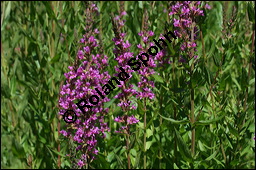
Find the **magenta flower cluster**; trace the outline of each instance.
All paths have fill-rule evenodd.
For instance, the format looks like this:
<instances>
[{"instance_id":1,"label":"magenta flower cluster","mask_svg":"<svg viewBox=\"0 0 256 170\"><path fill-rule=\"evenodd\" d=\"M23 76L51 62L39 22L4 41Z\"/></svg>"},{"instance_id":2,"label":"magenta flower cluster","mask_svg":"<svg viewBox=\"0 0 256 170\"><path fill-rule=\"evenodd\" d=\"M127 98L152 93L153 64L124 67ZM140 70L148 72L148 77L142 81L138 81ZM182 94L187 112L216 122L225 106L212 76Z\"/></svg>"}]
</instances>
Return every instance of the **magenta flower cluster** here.
<instances>
[{"instance_id":1,"label":"magenta flower cluster","mask_svg":"<svg viewBox=\"0 0 256 170\"><path fill-rule=\"evenodd\" d=\"M140 81L138 83L138 87L139 87L141 91L138 92L137 97L137 98L141 99L146 98L153 99L155 96L153 92L152 93L152 88L155 88L154 83L153 81L149 81L148 77L154 74L155 72L153 68L157 67L156 66L155 60L156 61L158 56L162 54L161 52L158 52L155 56L151 55L149 55L149 61L147 61L147 67L143 65L139 71L138 69L138 73L140 77ZM139 56L140 55L146 52L146 51L150 46L154 46L153 42L149 42L149 37L155 36L153 31L149 31L143 30L138 33L139 37L140 35L144 44L138 44L137 46L140 50Z\"/></svg>"},{"instance_id":2,"label":"magenta flower cluster","mask_svg":"<svg viewBox=\"0 0 256 170\"><path fill-rule=\"evenodd\" d=\"M119 15L114 17L112 20L114 29L115 36L112 40L114 41L115 47L113 51L115 55L115 60L117 61L119 66L115 66L115 70L118 70L120 65L123 69L124 69L126 73L128 73L130 77L128 79L132 78L132 74L133 70L131 70L127 63L130 59L134 57L134 55L130 50L131 45L127 39L125 42L125 39L126 33L122 31L125 23L124 16L127 15L126 10L122 9ZM129 99L131 96L136 96L138 92L134 89L132 84L129 85L128 86L124 80L121 85L118 86L121 88L121 92L117 94L114 98L118 99L120 101L117 105L121 107L123 111L127 113L130 110L134 110L136 109L136 105ZM117 117L113 120L115 121L124 124L118 131L114 131L117 133L124 133L128 134L129 132L130 125L131 125L136 123L140 121L133 116L123 115L121 117Z\"/></svg>"},{"instance_id":3,"label":"magenta flower cluster","mask_svg":"<svg viewBox=\"0 0 256 170\"><path fill-rule=\"evenodd\" d=\"M122 127L118 130L120 131L114 131L117 133L124 133L128 134L129 132L129 127L130 129L129 125L135 124L139 122L140 121L133 116L134 115L130 116L125 115L123 116L119 117L121 116L119 116L114 119L114 121L125 124L125 126L120 126Z\"/></svg>"},{"instance_id":4,"label":"magenta flower cluster","mask_svg":"<svg viewBox=\"0 0 256 170\"><path fill-rule=\"evenodd\" d=\"M158 52L158 48L160 48L160 52L163 48L163 45L167 46L167 43L163 39L157 40L159 41L153 40L157 46L154 46L154 43L150 43L151 47L146 51L149 53L146 53L145 46L148 45L149 37L154 35L153 31L144 32L140 32L139 35L142 36L143 41L145 44L143 48L140 43L137 47L141 49L141 50L138 56L134 57L133 53L130 52L130 47L131 45L128 40L124 41L125 33L121 32L122 28L124 24L122 24L126 21L122 19L124 15L125 11L123 11L120 15L116 17L112 20L114 28L115 36L114 40L116 48L114 50L115 55L119 65L129 74L131 75L132 72L137 71L140 76L140 81L138 82L138 86L142 91L136 91L132 85L127 86L125 81L119 86L123 91L114 97L122 101L117 105L122 107L123 111L127 112L128 110L137 108L133 105L131 107L131 102L129 99L130 96L135 96L140 99L144 98L148 98L152 99L154 98L154 94L151 90L152 87L154 87L154 83L148 80L149 76L155 73L155 72L152 68L156 67L154 60L157 60L163 53L157 56ZM115 121L120 122L124 122L126 126L122 126L120 131L127 133L129 129L128 125L132 123L127 122L131 119L135 119L134 117L130 117L124 114L121 118L116 118ZM172 42L168 36L170 34L176 39L175 35L171 32L168 32L167 35L164 35L165 39L168 39L169 42ZM118 66L114 68L118 71ZM142 61L142 63L138 61Z\"/></svg>"},{"instance_id":5,"label":"magenta flower cluster","mask_svg":"<svg viewBox=\"0 0 256 170\"><path fill-rule=\"evenodd\" d=\"M97 137L105 137L105 132L110 130L104 121L104 117L108 112L108 108L103 108L103 103L110 101L110 99L106 96L101 100L91 97L89 105L84 99L104 93L100 85L109 83L110 76L106 69L108 65L108 57L102 54L102 50L100 48L98 37L99 31L96 29L92 30L92 24L87 24L85 30L86 32L80 40L80 47L77 53L77 57L73 66L68 67L70 71L64 74L67 80L61 88L60 94L59 105L64 110L60 110L59 114L64 115L68 110L72 110L79 118L65 130L60 131L64 136L76 142L77 146L76 150L79 151L81 156L76 165L83 167L89 160L93 160L95 155L99 152L96 147L98 142ZM119 100L118 106L120 106L126 114L115 118L114 121L124 124L117 132L124 133L129 133L129 126L138 123L139 120L134 117L134 115L128 116L127 114L129 110L136 109L136 105L129 99L133 96L139 99L145 98L154 99L154 94L151 89L154 87L154 83L147 78L156 72L152 69L157 66L156 62L162 59L164 55L164 49L167 44L164 40L172 42L168 35L170 34L176 39L175 35L171 32L169 32L165 35L160 37L159 41L153 40L156 45L155 47L152 41L149 43L149 37L154 35L153 31L143 31L139 33L145 45L140 44L136 46L142 50L136 58L130 50L131 45L128 40L125 40L126 33L122 31L125 23L124 16L127 15L125 11L121 10L120 15L115 17L112 19L115 36L113 40L115 44L114 52L116 61L118 62L118 66L115 66L115 69L118 73L122 67L122 72L127 74L126 78L122 78L122 73L117 74L119 78L125 80L117 83L121 90L121 92L114 97ZM126 80L130 79L135 71L139 74L140 80L138 83L139 91L134 90L133 85L128 85ZM95 4L91 4L91 6L85 11L89 21L93 23L93 17L98 15L98 9ZM147 50L148 54L146 52L146 48L149 44L151 47ZM68 121L71 116L72 115L68 115ZM75 104L78 100L80 104ZM160 64L164 63L163 59Z\"/></svg>"},{"instance_id":6,"label":"magenta flower cluster","mask_svg":"<svg viewBox=\"0 0 256 170\"><path fill-rule=\"evenodd\" d=\"M59 106L64 109L59 111L60 116L64 114L66 110L74 110L79 118L70 126L65 130L60 131L63 135L71 140L75 141L78 145L76 149L82 153L81 158L78 162L78 166L82 167L87 161L87 159L94 159L94 155L98 155L98 150L96 149L98 137L106 137L104 132L109 131L109 127L104 121L104 117L108 111L108 108L104 109L102 104L111 100L106 97L100 101L98 105L90 109L84 108L85 114L79 109L75 103L78 99L86 98L91 95L97 94L97 90L92 90L92 87L99 88L101 84L106 84L110 77L107 71L104 71L108 63L108 57L105 55L97 53L99 50L99 40L97 39L99 32L97 29L91 30L91 26L89 25L85 27L86 32L80 40L80 48L77 53L77 57L74 65L68 67L70 71L64 74L67 80L61 88L59 102ZM94 3L92 4L86 12L92 16L95 13L97 16L98 10Z\"/></svg>"},{"instance_id":7,"label":"magenta flower cluster","mask_svg":"<svg viewBox=\"0 0 256 170\"><path fill-rule=\"evenodd\" d=\"M199 56L194 55L193 57L191 51L192 48L195 52L196 51L196 47L197 45L195 41L197 38L198 27L195 25L195 21L196 17L200 16L204 16L204 13L203 8L207 9L211 9L211 7L207 4L202 7L201 2L199 1L180 1L182 2L177 2L176 4L171 6L171 11L168 15L172 15L176 18L173 19L173 24L176 29L174 32L175 35L180 38L184 40L180 47L181 51L184 51L187 56L188 54L189 58L190 58L194 57L195 59ZM180 56L180 62L186 62L186 61L183 56ZM194 37L192 39L191 35L192 29L194 33Z\"/></svg>"}]
</instances>

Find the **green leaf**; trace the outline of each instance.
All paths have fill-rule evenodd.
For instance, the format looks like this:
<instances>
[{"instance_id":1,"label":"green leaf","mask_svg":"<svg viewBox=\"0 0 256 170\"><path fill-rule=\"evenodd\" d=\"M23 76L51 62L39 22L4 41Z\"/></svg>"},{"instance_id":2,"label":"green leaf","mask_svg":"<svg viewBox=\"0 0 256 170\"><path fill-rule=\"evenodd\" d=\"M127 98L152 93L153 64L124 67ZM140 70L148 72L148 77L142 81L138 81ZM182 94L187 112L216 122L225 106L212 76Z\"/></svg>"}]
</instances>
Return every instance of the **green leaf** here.
<instances>
[{"instance_id":1,"label":"green leaf","mask_svg":"<svg viewBox=\"0 0 256 170\"><path fill-rule=\"evenodd\" d=\"M11 79L11 95L14 96L16 92L16 78L14 75Z\"/></svg>"},{"instance_id":2,"label":"green leaf","mask_svg":"<svg viewBox=\"0 0 256 170\"><path fill-rule=\"evenodd\" d=\"M220 60L220 56L218 56L214 54L213 56L214 62L217 67L220 67L221 61Z\"/></svg>"},{"instance_id":3,"label":"green leaf","mask_svg":"<svg viewBox=\"0 0 256 170\"><path fill-rule=\"evenodd\" d=\"M175 162L174 164L174 169L179 169L177 165L176 164Z\"/></svg>"},{"instance_id":4,"label":"green leaf","mask_svg":"<svg viewBox=\"0 0 256 170\"><path fill-rule=\"evenodd\" d=\"M164 83L164 81L161 76L157 75L158 74L154 74L152 75L157 82Z\"/></svg>"},{"instance_id":5,"label":"green leaf","mask_svg":"<svg viewBox=\"0 0 256 170\"><path fill-rule=\"evenodd\" d=\"M9 1L8 0L8 4L7 7L5 11L5 17L4 15L5 19L9 16L11 9L11 3L13 2ZM2 4L1 5L2 7Z\"/></svg>"},{"instance_id":6,"label":"green leaf","mask_svg":"<svg viewBox=\"0 0 256 170\"><path fill-rule=\"evenodd\" d=\"M148 128L153 122L158 115L159 112L153 115L153 116L147 124L146 127L147 130Z\"/></svg>"},{"instance_id":7,"label":"green leaf","mask_svg":"<svg viewBox=\"0 0 256 170\"><path fill-rule=\"evenodd\" d=\"M189 65L191 68L191 66L194 62L195 58L193 56L189 61Z\"/></svg>"},{"instance_id":8,"label":"green leaf","mask_svg":"<svg viewBox=\"0 0 256 170\"><path fill-rule=\"evenodd\" d=\"M51 63L54 63L59 61L61 54L59 54L55 55L51 60Z\"/></svg>"},{"instance_id":9,"label":"green leaf","mask_svg":"<svg viewBox=\"0 0 256 170\"><path fill-rule=\"evenodd\" d=\"M151 129L146 129L147 138L148 138L153 135L153 133Z\"/></svg>"},{"instance_id":10,"label":"green leaf","mask_svg":"<svg viewBox=\"0 0 256 170\"><path fill-rule=\"evenodd\" d=\"M217 118L210 120L202 121L202 120L195 122L195 125L208 125L218 121L222 119L227 113L228 112L225 113L221 116Z\"/></svg>"},{"instance_id":11,"label":"green leaf","mask_svg":"<svg viewBox=\"0 0 256 170\"><path fill-rule=\"evenodd\" d=\"M205 160L209 161L215 157L217 153L217 151L214 152L214 153L207 158Z\"/></svg>"},{"instance_id":12,"label":"green leaf","mask_svg":"<svg viewBox=\"0 0 256 170\"><path fill-rule=\"evenodd\" d=\"M248 13L249 21L253 22L254 25L255 22L255 9L253 9L253 7L252 3L255 3L253 2L248 2L247 5L247 9Z\"/></svg>"},{"instance_id":13,"label":"green leaf","mask_svg":"<svg viewBox=\"0 0 256 170\"><path fill-rule=\"evenodd\" d=\"M179 149L181 154L185 160L191 163L192 161L192 157L187 145L186 144L180 135L180 134L176 129L174 126L176 137L177 137L177 141Z\"/></svg>"},{"instance_id":14,"label":"green leaf","mask_svg":"<svg viewBox=\"0 0 256 170\"><path fill-rule=\"evenodd\" d=\"M107 161L110 162L112 161L115 156L115 153L114 152L110 152L107 157Z\"/></svg>"},{"instance_id":15,"label":"green leaf","mask_svg":"<svg viewBox=\"0 0 256 170\"><path fill-rule=\"evenodd\" d=\"M225 167L225 165L220 161L214 157L213 159L217 162L217 164L221 165L224 169ZM222 160L223 162L225 161L223 160Z\"/></svg>"},{"instance_id":16,"label":"green leaf","mask_svg":"<svg viewBox=\"0 0 256 170\"><path fill-rule=\"evenodd\" d=\"M161 117L175 124L185 124L189 123L189 120L175 120L171 118L167 118L163 116L160 114Z\"/></svg>"},{"instance_id":17,"label":"green leaf","mask_svg":"<svg viewBox=\"0 0 256 170\"><path fill-rule=\"evenodd\" d=\"M229 125L231 124L227 122L228 127L230 132L235 136L238 138L239 138L239 134L237 130L231 125Z\"/></svg>"},{"instance_id":18,"label":"green leaf","mask_svg":"<svg viewBox=\"0 0 256 170\"><path fill-rule=\"evenodd\" d=\"M241 87L237 80L235 79L237 78L232 77L233 82L237 85L239 91L241 91Z\"/></svg>"},{"instance_id":19,"label":"green leaf","mask_svg":"<svg viewBox=\"0 0 256 170\"><path fill-rule=\"evenodd\" d=\"M109 107L113 104L116 99L114 98L108 102L104 103L104 108L108 108Z\"/></svg>"},{"instance_id":20,"label":"green leaf","mask_svg":"<svg viewBox=\"0 0 256 170\"><path fill-rule=\"evenodd\" d=\"M22 146L21 145L17 140L13 138L12 143L12 151L14 154L15 155L19 158L25 158L26 156L25 152Z\"/></svg>"},{"instance_id":21,"label":"green leaf","mask_svg":"<svg viewBox=\"0 0 256 170\"><path fill-rule=\"evenodd\" d=\"M39 135L39 141L40 141L44 144L46 144L46 139L43 137Z\"/></svg>"},{"instance_id":22,"label":"green leaf","mask_svg":"<svg viewBox=\"0 0 256 170\"><path fill-rule=\"evenodd\" d=\"M185 89L183 88L171 88L170 90L174 92L175 93L181 93L185 91Z\"/></svg>"},{"instance_id":23,"label":"green leaf","mask_svg":"<svg viewBox=\"0 0 256 170\"><path fill-rule=\"evenodd\" d=\"M204 146L200 140L198 140L199 149L202 151L206 151L205 147Z\"/></svg>"},{"instance_id":24,"label":"green leaf","mask_svg":"<svg viewBox=\"0 0 256 170\"><path fill-rule=\"evenodd\" d=\"M145 147L146 151L147 151L151 146L153 142L151 141L147 141L146 144L146 149Z\"/></svg>"},{"instance_id":25,"label":"green leaf","mask_svg":"<svg viewBox=\"0 0 256 170\"><path fill-rule=\"evenodd\" d=\"M136 158L134 156L130 155L130 158L132 166L133 168L135 166Z\"/></svg>"},{"instance_id":26,"label":"green leaf","mask_svg":"<svg viewBox=\"0 0 256 170\"><path fill-rule=\"evenodd\" d=\"M143 1L138 1L138 7L142 9L143 9Z\"/></svg>"},{"instance_id":27,"label":"green leaf","mask_svg":"<svg viewBox=\"0 0 256 170\"><path fill-rule=\"evenodd\" d=\"M63 157L67 157L65 155L53 149L49 146L47 147L56 154L62 156Z\"/></svg>"},{"instance_id":28,"label":"green leaf","mask_svg":"<svg viewBox=\"0 0 256 170\"><path fill-rule=\"evenodd\" d=\"M130 152L135 158L137 155L137 153L135 149L131 149Z\"/></svg>"},{"instance_id":29,"label":"green leaf","mask_svg":"<svg viewBox=\"0 0 256 170\"><path fill-rule=\"evenodd\" d=\"M208 54L209 59L211 57L213 57L211 56L215 54L214 53L216 46L216 42L215 41L211 41L214 43L211 44L211 48Z\"/></svg>"}]
</instances>

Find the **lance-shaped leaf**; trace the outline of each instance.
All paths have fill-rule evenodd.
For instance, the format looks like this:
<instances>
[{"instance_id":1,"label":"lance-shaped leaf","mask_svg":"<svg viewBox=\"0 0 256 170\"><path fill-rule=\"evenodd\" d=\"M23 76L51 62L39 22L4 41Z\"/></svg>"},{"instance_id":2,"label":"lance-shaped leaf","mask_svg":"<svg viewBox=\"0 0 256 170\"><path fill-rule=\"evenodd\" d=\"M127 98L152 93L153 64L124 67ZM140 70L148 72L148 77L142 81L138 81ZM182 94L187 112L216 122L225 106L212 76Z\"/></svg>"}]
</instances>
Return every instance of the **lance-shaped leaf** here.
<instances>
[{"instance_id":1,"label":"lance-shaped leaf","mask_svg":"<svg viewBox=\"0 0 256 170\"><path fill-rule=\"evenodd\" d=\"M222 119L227 113L228 112L225 113L221 116L217 118L210 120L203 121L199 121L195 122L195 125L208 125L218 121Z\"/></svg>"},{"instance_id":2,"label":"lance-shaped leaf","mask_svg":"<svg viewBox=\"0 0 256 170\"><path fill-rule=\"evenodd\" d=\"M177 141L177 143L181 154L183 158L187 161L191 163L192 161L192 157L187 145L186 144L182 138L180 134L176 129L174 126L176 136L177 138L178 143Z\"/></svg>"},{"instance_id":3,"label":"lance-shaped leaf","mask_svg":"<svg viewBox=\"0 0 256 170\"><path fill-rule=\"evenodd\" d=\"M175 120L171 118L167 118L163 116L160 114L161 117L167 120L173 122L171 123L180 124L185 124L189 123L189 120Z\"/></svg>"}]
</instances>

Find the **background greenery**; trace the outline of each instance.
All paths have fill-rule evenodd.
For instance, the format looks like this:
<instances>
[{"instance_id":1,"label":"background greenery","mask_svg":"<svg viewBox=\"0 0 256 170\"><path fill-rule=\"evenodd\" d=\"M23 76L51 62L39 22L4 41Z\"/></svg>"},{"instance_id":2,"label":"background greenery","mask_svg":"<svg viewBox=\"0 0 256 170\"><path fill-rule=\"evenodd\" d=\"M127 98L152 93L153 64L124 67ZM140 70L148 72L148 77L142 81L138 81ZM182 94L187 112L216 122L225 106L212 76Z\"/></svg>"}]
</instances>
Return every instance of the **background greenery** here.
<instances>
[{"instance_id":1,"label":"background greenery","mask_svg":"<svg viewBox=\"0 0 256 170\"><path fill-rule=\"evenodd\" d=\"M158 70L161 74L152 78L156 84L155 93L157 97L154 101L147 101L147 128L143 128L143 109L141 104L138 100L138 110L133 112L141 121L134 129L135 133L131 136L130 153L132 168L143 168L143 155L147 159L146 168L255 168L255 119L254 115L255 109L255 60L254 55L255 17L255 7L254 2L208 2L212 9L206 11L206 16L201 18L200 26L201 34L198 40L198 54L200 61L197 65L192 79L186 76L184 66L175 62L162 70ZM84 13L87 4L83 2L21 2L1 1L1 168L72 168L72 161L67 155L74 144L61 136L58 131L64 128L65 123L58 115L58 101L59 87L65 79L63 74L68 71L67 67L73 63L78 49L78 41L82 36L86 20ZM125 8L128 14L125 28L134 53L138 53L136 46L140 41L138 34L142 26L143 11L148 9L150 30L154 30L156 39L165 30L166 22L172 23L164 9L170 8L170 2L131 2L125 2ZM106 140L100 142L99 147L100 152L98 158L87 168L127 168L127 160L124 138L114 133L117 125L112 120L122 111L114 104L108 104L110 108L109 123L111 130ZM108 55L110 64L109 71L112 76L114 70L112 66L116 64L113 59L113 44L112 39L114 35L111 24L110 13L118 14L119 2L96 2L100 12L96 27L101 31L104 48L104 53ZM195 90L195 111L196 121L192 123L187 119L190 106L189 90L186 81L191 81ZM191 142L191 132L194 127L196 131L195 153L190 152ZM178 44L172 44L173 59L180 55ZM143 134L145 130L147 137L146 150L143 146ZM173 30L173 26L169 26L168 30Z\"/></svg>"}]
</instances>

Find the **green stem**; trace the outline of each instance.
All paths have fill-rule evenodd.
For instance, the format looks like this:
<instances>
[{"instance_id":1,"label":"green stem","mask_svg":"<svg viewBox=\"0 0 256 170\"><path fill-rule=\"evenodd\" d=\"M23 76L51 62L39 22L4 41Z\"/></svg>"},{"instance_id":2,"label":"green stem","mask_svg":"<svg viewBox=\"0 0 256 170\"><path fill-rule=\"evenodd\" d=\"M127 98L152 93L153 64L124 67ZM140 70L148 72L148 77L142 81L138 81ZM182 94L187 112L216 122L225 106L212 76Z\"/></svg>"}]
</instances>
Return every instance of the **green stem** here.
<instances>
[{"instance_id":1,"label":"green stem","mask_svg":"<svg viewBox=\"0 0 256 170\"><path fill-rule=\"evenodd\" d=\"M172 68L172 77L173 87L175 88L177 87L176 82L175 66L175 61L176 57L173 57ZM177 139L175 134L174 136L174 155L178 155L177 154ZM174 111L174 118L176 121L177 116L177 112L175 103L173 103ZM173 159L173 160L177 165L177 161L176 156L174 156ZM176 94L174 92L174 98L176 98ZM177 79L178 81L178 78Z\"/></svg>"},{"instance_id":2,"label":"green stem","mask_svg":"<svg viewBox=\"0 0 256 170\"><path fill-rule=\"evenodd\" d=\"M128 134L126 136L126 141L127 155L128 169L131 169L130 164L131 164L130 161L131 163L130 158L130 154L129 141L129 131Z\"/></svg>"},{"instance_id":3,"label":"green stem","mask_svg":"<svg viewBox=\"0 0 256 170\"><path fill-rule=\"evenodd\" d=\"M146 168L146 163L147 165L146 158L146 124L147 126L146 117L146 99L144 99L144 166L143 166L145 170Z\"/></svg>"},{"instance_id":4,"label":"green stem","mask_svg":"<svg viewBox=\"0 0 256 170\"><path fill-rule=\"evenodd\" d=\"M221 144L220 142L221 151L224 159L225 164L227 165L227 161L225 151L223 147L222 139L221 141L220 139Z\"/></svg>"},{"instance_id":5,"label":"green stem","mask_svg":"<svg viewBox=\"0 0 256 170\"><path fill-rule=\"evenodd\" d=\"M191 106L190 111L191 111L190 115L191 121L191 125L194 125L195 120L194 115L194 88L192 84L193 74L194 67L194 63L192 63L190 71L190 85L191 89L190 100ZM193 127L192 131L191 148L192 156L194 156L195 150L195 127ZM191 41L194 42L194 25L195 23L192 24L191 36L191 38L192 36ZM192 56L192 60L194 57L194 51L193 47L191 52Z\"/></svg>"},{"instance_id":6,"label":"green stem","mask_svg":"<svg viewBox=\"0 0 256 170\"><path fill-rule=\"evenodd\" d=\"M159 169L161 169L162 165L162 156L161 147L159 150ZM162 110L163 106L162 108L162 102L163 98L162 100L163 96L162 92L161 90L160 103L160 112L162 112L163 108ZM162 118L161 116L159 121L160 123L160 133L161 131L162 127L161 129L162 125ZM162 143L162 138L160 134L160 143Z\"/></svg>"}]
</instances>

